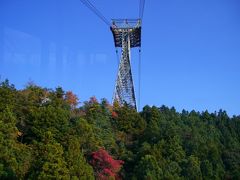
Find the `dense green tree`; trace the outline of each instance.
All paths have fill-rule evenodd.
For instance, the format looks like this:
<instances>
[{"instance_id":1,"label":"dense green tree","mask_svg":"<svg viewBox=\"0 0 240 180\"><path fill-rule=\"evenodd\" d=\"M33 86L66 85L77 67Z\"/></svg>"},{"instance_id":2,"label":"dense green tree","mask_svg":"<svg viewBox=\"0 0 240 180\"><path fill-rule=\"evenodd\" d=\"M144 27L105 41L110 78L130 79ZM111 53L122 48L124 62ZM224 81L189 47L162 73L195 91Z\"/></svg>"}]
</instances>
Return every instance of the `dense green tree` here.
<instances>
[{"instance_id":1,"label":"dense green tree","mask_svg":"<svg viewBox=\"0 0 240 180\"><path fill-rule=\"evenodd\" d=\"M211 162L207 160L205 160L201 162L201 170L203 179L213 179L213 174L214 174L213 170L213 166Z\"/></svg>"},{"instance_id":2,"label":"dense green tree","mask_svg":"<svg viewBox=\"0 0 240 180\"><path fill-rule=\"evenodd\" d=\"M17 137L19 134L19 132L15 125L16 124L16 120L13 114L7 106L6 108L0 115L0 177L1 179L10 178L14 179L17 178L22 178L25 176L29 169L31 164L31 148L26 146L27 145L22 144L17 141Z\"/></svg>"},{"instance_id":3,"label":"dense green tree","mask_svg":"<svg viewBox=\"0 0 240 180\"><path fill-rule=\"evenodd\" d=\"M107 104L104 99L100 104L95 97L91 97L89 101L85 102L85 104L83 108L82 108L85 113L85 115L83 116L92 127L96 138L100 143L105 148L110 151L116 151L115 135L113 132L113 128L112 128L110 112L108 111Z\"/></svg>"},{"instance_id":4,"label":"dense green tree","mask_svg":"<svg viewBox=\"0 0 240 180\"><path fill-rule=\"evenodd\" d=\"M33 168L32 172L29 177L32 179L54 179L70 179L69 171L67 168L67 164L64 158L63 153L63 148L60 143L57 143L54 139L52 133L48 131L44 133L44 135L43 140L40 142L36 142L34 147L35 153L35 159Z\"/></svg>"},{"instance_id":5,"label":"dense green tree","mask_svg":"<svg viewBox=\"0 0 240 180\"><path fill-rule=\"evenodd\" d=\"M140 162L136 165L134 178L148 180L156 180L161 179L163 178L163 174L162 170L158 165L157 161L155 157L151 155L145 155L145 156L141 158Z\"/></svg>"},{"instance_id":6,"label":"dense green tree","mask_svg":"<svg viewBox=\"0 0 240 180\"><path fill-rule=\"evenodd\" d=\"M200 166L200 162L198 158L193 155L189 156L183 167L184 167L183 174L187 179L195 180L198 179L202 179L202 175Z\"/></svg>"},{"instance_id":7,"label":"dense green tree","mask_svg":"<svg viewBox=\"0 0 240 180\"><path fill-rule=\"evenodd\" d=\"M2 111L7 107L11 109L14 107L16 100L16 94L17 90L15 89L14 85L10 84L8 80L6 80L0 83L0 112Z\"/></svg>"},{"instance_id":8,"label":"dense green tree","mask_svg":"<svg viewBox=\"0 0 240 180\"><path fill-rule=\"evenodd\" d=\"M75 117L70 123L69 128L65 135L62 139L62 143L65 148L66 149L67 149L72 139L77 140L80 146L81 150L84 153L90 154L92 152L96 150L102 146L102 143L95 135L94 129L92 125L88 123L85 119L78 117L77 118Z\"/></svg>"},{"instance_id":9,"label":"dense green tree","mask_svg":"<svg viewBox=\"0 0 240 180\"><path fill-rule=\"evenodd\" d=\"M66 157L67 167L69 170L69 172L71 179L82 179L89 180L94 179L94 174L92 166L89 165L86 160L82 152L82 150L80 142L77 138L71 137L73 138L69 139L67 150L65 154Z\"/></svg>"}]
</instances>

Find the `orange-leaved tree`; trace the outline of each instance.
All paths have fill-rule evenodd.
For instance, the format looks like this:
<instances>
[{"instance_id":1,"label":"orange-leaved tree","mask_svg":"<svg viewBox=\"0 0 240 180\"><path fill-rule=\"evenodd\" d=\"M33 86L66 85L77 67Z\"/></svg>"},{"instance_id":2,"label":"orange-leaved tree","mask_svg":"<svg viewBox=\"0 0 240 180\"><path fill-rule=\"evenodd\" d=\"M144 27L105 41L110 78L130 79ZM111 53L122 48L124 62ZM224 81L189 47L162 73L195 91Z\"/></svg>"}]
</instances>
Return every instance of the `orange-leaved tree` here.
<instances>
[{"instance_id":1,"label":"orange-leaved tree","mask_svg":"<svg viewBox=\"0 0 240 180\"><path fill-rule=\"evenodd\" d=\"M78 97L71 91L67 91L65 95L65 101L72 107L70 108L75 108L77 106L79 98L78 100Z\"/></svg>"}]
</instances>

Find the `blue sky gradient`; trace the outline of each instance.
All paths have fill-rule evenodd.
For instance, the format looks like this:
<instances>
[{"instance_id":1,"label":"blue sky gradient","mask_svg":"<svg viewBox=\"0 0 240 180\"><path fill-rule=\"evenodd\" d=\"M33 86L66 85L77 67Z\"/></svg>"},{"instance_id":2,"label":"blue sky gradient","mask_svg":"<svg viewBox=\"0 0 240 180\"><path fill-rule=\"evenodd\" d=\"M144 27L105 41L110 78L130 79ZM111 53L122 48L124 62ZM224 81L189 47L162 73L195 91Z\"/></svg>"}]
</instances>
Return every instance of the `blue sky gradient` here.
<instances>
[{"instance_id":1,"label":"blue sky gradient","mask_svg":"<svg viewBox=\"0 0 240 180\"><path fill-rule=\"evenodd\" d=\"M142 70L141 93L141 107L147 104L160 106L162 105L173 106L180 111L184 109L202 111L207 109L212 112L221 108L225 110L231 115L240 113L240 25L240 0L156 0L146 1L143 21L142 38ZM0 0L0 70L1 80L7 78L20 89L24 87L28 81L32 81L41 86L51 88L61 86L66 90L71 90L77 94L81 102L94 95L99 99L105 97L111 102L117 70L117 62L112 35L109 28L94 14L81 4L80 0ZM138 0L124 0L120 1L104 0L90 0L108 19L115 18L138 18ZM138 91L138 57L137 50L132 50L132 66L136 89Z\"/></svg>"}]
</instances>

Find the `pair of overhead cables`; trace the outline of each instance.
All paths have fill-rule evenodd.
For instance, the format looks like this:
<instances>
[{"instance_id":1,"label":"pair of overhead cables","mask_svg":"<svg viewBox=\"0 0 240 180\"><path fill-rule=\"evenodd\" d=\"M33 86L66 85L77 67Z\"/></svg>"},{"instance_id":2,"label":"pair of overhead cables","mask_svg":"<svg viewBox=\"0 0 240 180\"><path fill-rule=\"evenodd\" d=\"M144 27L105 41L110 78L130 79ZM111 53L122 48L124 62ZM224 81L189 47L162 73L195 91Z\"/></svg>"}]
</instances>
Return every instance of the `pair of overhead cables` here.
<instances>
[{"instance_id":1,"label":"pair of overhead cables","mask_svg":"<svg viewBox=\"0 0 240 180\"><path fill-rule=\"evenodd\" d=\"M105 16L88 0L79 0L89 9L104 22L106 25L111 26L111 24ZM139 18L142 22L143 17L145 4L145 0L139 0Z\"/></svg>"},{"instance_id":2,"label":"pair of overhead cables","mask_svg":"<svg viewBox=\"0 0 240 180\"><path fill-rule=\"evenodd\" d=\"M111 26L111 24L99 10L88 0L81 0L82 3L88 8L96 15L103 21L106 25Z\"/></svg>"}]
</instances>

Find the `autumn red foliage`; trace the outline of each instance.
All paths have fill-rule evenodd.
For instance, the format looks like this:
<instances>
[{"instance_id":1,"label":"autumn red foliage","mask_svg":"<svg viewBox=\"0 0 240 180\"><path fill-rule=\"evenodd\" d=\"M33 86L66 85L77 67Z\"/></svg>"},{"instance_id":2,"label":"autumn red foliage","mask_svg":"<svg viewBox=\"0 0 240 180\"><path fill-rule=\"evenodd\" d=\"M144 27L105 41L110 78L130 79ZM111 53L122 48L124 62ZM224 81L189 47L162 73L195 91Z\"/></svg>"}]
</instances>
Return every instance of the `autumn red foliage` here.
<instances>
[{"instance_id":1,"label":"autumn red foliage","mask_svg":"<svg viewBox=\"0 0 240 180\"><path fill-rule=\"evenodd\" d=\"M112 113L112 118L117 118L118 116L118 115L114 110Z\"/></svg>"},{"instance_id":2,"label":"autumn red foliage","mask_svg":"<svg viewBox=\"0 0 240 180\"><path fill-rule=\"evenodd\" d=\"M94 168L96 174L96 178L102 180L109 179L109 177L114 177L115 179L119 179L118 173L120 170L124 162L121 160L114 160L111 155L109 155L107 151L103 149L99 149L98 151L92 153L92 157L91 155L92 160L90 161Z\"/></svg>"}]
</instances>

